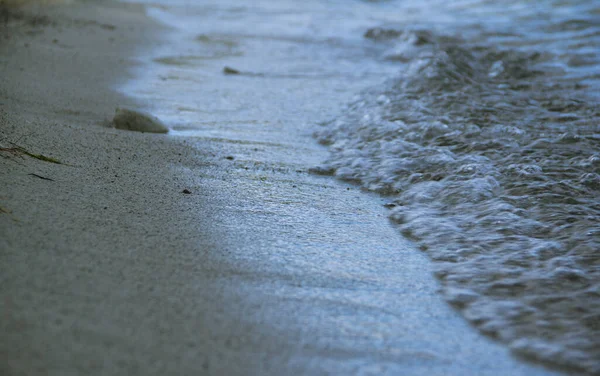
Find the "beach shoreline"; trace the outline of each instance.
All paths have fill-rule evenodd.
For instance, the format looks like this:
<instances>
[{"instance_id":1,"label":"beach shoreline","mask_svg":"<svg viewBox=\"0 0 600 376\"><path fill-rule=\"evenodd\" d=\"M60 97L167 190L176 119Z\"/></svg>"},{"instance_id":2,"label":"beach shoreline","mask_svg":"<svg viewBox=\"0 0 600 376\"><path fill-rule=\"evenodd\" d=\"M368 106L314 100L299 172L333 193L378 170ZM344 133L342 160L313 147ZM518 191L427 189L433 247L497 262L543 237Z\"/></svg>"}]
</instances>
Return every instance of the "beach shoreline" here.
<instances>
[{"instance_id":1,"label":"beach shoreline","mask_svg":"<svg viewBox=\"0 0 600 376\"><path fill-rule=\"evenodd\" d=\"M393 374L554 375L558 373L513 359L506 349L479 335L439 298L429 261L387 223L384 199L363 193L351 185L308 174L307 154L321 158L326 152L316 144L298 146L263 142L241 142L223 137L189 138L118 130L109 126L116 107L138 105L113 89L133 77L142 49L151 48L164 28L148 17L142 5L113 2L76 2L71 5L38 6L6 10L1 17L0 65L7 80L0 89L0 306L0 373L10 375L118 374L128 375L223 374Z\"/></svg>"}]
</instances>

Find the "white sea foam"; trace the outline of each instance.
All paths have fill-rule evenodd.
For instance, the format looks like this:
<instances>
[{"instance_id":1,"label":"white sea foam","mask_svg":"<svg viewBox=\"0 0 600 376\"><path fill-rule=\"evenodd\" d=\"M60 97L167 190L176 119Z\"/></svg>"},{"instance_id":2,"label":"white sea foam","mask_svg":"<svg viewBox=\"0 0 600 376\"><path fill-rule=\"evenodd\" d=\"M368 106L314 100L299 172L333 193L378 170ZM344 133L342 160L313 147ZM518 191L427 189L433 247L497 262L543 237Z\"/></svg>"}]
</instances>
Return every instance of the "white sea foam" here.
<instances>
[{"instance_id":1,"label":"white sea foam","mask_svg":"<svg viewBox=\"0 0 600 376\"><path fill-rule=\"evenodd\" d=\"M513 350L538 359L596 374L600 371L600 221L598 148L600 144L600 114L597 97L600 42L600 22L581 14L599 14L600 10L590 2L567 4L547 1L529 12L513 1L501 22L491 15L496 6L474 2L466 9L452 8L457 20L443 29L424 18L417 26L402 24L370 30L365 36L375 44L386 46L379 59L399 61L399 74L384 85L370 89L347 107L344 115L326 124L316 135L321 142L331 146L331 158L320 169L379 193L393 196L396 205L390 214L403 233L415 239L438 264L438 273L449 301L464 311L465 316L486 333L508 343ZM573 62L574 55L588 60L583 69Z\"/></svg>"}]
</instances>

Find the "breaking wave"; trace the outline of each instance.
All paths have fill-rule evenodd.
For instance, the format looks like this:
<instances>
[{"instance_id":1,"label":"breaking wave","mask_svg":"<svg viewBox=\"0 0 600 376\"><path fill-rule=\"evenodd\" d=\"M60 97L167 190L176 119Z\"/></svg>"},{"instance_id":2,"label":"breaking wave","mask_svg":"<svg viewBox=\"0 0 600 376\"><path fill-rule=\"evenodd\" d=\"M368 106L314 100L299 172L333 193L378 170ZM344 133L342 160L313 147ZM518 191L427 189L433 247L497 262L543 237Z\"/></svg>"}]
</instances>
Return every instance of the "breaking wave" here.
<instances>
[{"instance_id":1,"label":"breaking wave","mask_svg":"<svg viewBox=\"0 0 600 376\"><path fill-rule=\"evenodd\" d=\"M381 85L359 95L340 117L326 123L316 136L321 143L331 146L331 158L314 171L331 174L392 198L390 215L404 234L412 238L434 259L446 298L482 331L506 343L520 355L594 374L600 374L600 107L594 94L599 86L600 21L568 18L543 24L547 39L520 37L516 31L496 27L491 33L478 24L460 33L444 33L431 28L377 28L366 31L367 42L379 47L381 62L398 62L400 74ZM560 49L554 44L567 40ZM596 7L590 14L600 14Z\"/></svg>"}]
</instances>

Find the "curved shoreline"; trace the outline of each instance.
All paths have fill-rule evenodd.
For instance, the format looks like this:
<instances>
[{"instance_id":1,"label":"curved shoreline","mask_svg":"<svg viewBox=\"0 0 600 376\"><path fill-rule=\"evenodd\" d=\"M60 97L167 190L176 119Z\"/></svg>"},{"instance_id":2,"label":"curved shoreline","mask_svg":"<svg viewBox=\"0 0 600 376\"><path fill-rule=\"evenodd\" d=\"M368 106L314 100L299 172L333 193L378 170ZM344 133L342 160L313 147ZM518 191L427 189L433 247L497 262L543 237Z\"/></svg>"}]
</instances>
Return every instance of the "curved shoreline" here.
<instances>
[{"instance_id":1,"label":"curved shoreline","mask_svg":"<svg viewBox=\"0 0 600 376\"><path fill-rule=\"evenodd\" d=\"M312 162L324 157L325 150L301 138L287 139L288 133L301 132L299 122L290 121L295 130L280 130L281 146L260 142L260 134L246 142L238 142L224 125L222 138L182 138L126 132L101 126L118 105L132 101L110 90L116 79L131 78L129 69L137 64L132 49L151 45L157 27L136 4L88 3L27 11L3 26L1 62L9 82L0 89L0 147L7 148L14 142L34 154L56 159L60 164L3 152L0 164L0 228L0 311L5 317L0 328L0 353L8 360L0 369L5 374L276 374L397 374L550 375L557 374L513 359L504 348L479 335L439 298L428 260L386 224L382 199L356 191L352 186L305 173Z\"/></svg>"}]
</instances>

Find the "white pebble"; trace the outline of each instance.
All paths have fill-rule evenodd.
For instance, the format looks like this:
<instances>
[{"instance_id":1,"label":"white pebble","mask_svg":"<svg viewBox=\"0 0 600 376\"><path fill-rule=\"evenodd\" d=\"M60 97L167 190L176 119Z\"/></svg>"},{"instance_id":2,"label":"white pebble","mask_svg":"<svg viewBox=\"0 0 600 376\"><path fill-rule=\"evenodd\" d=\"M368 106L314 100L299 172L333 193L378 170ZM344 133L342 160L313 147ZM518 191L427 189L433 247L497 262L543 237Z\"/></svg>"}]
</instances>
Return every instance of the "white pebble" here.
<instances>
[{"instance_id":1,"label":"white pebble","mask_svg":"<svg viewBox=\"0 0 600 376\"><path fill-rule=\"evenodd\" d=\"M133 110L118 108L117 107L113 121L115 128L133 131L155 133L168 133L168 128L159 119L151 115Z\"/></svg>"}]
</instances>

